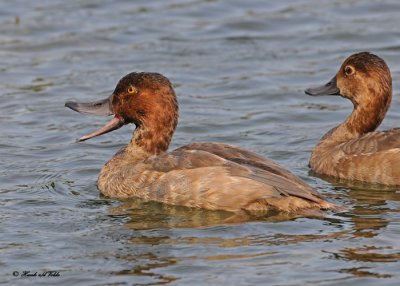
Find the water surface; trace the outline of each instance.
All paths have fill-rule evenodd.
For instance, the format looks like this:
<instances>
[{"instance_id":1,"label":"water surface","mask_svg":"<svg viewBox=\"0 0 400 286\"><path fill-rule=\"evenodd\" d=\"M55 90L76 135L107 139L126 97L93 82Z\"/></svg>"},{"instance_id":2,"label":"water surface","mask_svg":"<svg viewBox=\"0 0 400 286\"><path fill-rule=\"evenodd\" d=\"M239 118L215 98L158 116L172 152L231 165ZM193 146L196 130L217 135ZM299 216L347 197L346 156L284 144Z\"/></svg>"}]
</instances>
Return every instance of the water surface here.
<instances>
[{"instance_id":1,"label":"water surface","mask_svg":"<svg viewBox=\"0 0 400 286\"><path fill-rule=\"evenodd\" d=\"M104 0L46 1L21 0L0 2L0 148L0 282L11 285L141 285L167 284L184 285L218 284L241 285L400 285L400 192L396 190L374 190L325 181L310 175L307 165L311 150L325 132L346 117L352 109L350 102L340 98L329 97L311 98L303 93L304 88L329 81L347 55L367 49L383 57L391 68L394 82L394 97L392 106L381 128L399 127L400 41L400 3L394 1L202 1L198 0L154 1L108 1ZM163 73L174 83L181 107L180 120L171 148L196 141L215 141L240 145L276 161L301 177L332 201L347 206L350 211L340 214L330 214L326 219L304 218L252 220L242 224L224 224L227 213L191 210L135 200L121 201L100 197L96 185L97 175L103 164L122 146L130 140L133 125L80 144L74 140L105 123L107 119L80 115L64 108L65 100L96 100L109 95L120 77L131 71L154 71ZM60 271L60 277L13 277L13 271L43 272L49 270Z\"/></svg>"}]
</instances>

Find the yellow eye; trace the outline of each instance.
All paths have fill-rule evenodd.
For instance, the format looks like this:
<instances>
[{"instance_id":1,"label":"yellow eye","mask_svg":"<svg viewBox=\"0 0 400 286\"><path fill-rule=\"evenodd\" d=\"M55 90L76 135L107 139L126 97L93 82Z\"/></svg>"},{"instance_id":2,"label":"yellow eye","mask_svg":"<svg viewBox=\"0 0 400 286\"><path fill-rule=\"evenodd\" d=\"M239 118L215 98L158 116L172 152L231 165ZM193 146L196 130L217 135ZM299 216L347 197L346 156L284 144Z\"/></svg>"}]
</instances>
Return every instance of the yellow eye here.
<instances>
[{"instance_id":1,"label":"yellow eye","mask_svg":"<svg viewBox=\"0 0 400 286\"><path fill-rule=\"evenodd\" d=\"M133 94L137 93L137 90L132 86L130 86L127 90L127 91L129 94Z\"/></svg>"}]
</instances>

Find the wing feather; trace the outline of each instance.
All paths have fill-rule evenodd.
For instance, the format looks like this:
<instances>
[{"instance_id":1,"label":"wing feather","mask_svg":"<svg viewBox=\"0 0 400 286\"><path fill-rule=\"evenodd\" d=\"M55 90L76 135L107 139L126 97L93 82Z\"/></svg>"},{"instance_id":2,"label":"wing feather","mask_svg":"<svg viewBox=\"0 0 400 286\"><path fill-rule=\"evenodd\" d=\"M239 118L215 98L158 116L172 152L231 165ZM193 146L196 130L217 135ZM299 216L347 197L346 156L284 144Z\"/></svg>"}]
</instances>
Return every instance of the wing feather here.
<instances>
[{"instance_id":1,"label":"wing feather","mask_svg":"<svg viewBox=\"0 0 400 286\"><path fill-rule=\"evenodd\" d=\"M399 127L394 129L386 130L387 131L371 132L366 134L358 138L349 141L340 146L340 149L344 151L348 155L356 155L374 153L385 151L388 151L392 149L400 148L400 131Z\"/></svg>"}]
</instances>

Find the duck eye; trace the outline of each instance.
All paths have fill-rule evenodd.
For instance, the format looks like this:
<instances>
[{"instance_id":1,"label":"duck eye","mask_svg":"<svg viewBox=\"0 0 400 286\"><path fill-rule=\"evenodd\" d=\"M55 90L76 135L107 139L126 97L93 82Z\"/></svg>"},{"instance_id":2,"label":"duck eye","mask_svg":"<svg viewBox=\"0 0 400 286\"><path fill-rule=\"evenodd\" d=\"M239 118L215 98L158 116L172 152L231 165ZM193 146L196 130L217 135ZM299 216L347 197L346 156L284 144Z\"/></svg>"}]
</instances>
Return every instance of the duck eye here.
<instances>
[{"instance_id":1,"label":"duck eye","mask_svg":"<svg viewBox=\"0 0 400 286\"><path fill-rule=\"evenodd\" d=\"M127 90L127 91L129 94L133 94L137 93L137 90L132 86L130 86Z\"/></svg>"},{"instance_id":2,"label":"duck eye","mask_svg":"<svg viewBox=\"0 0 400 286\"><path fill-rule=\"evenodd\" d=\"M345 69L345 74L348 75L352 75L354 72L354 68L350 66L346 66Z\"/></svg>"}]
</instances>

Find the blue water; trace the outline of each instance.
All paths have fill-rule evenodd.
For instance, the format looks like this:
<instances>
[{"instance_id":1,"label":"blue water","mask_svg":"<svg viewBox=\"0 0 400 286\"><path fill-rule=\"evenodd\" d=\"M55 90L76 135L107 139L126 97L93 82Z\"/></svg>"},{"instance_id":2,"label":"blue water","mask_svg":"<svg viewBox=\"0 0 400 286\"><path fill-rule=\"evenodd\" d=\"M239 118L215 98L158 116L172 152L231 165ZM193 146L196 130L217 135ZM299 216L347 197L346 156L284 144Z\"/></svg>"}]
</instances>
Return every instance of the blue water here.
<instances>
[{"instance_id":1,"label":"blue water","mask_svg":"<svg viewBox=\"0 0 400 286\"><path fill-rule=\"evenodd\" d=\"M400 3L396 1L288 1L108 1L104 0L0 1L0 283L11 285L148 285L160 284L185 285L400 285L400 192L351 187L311 176L307 165L311 150L325 132L343 120L351 111L351 103L341 98L329 97L311 98L302 93L306 87L327 82L336 72L343 60L352 53L368 50L384 58L392 72L394 91L392 106L381 128L399 127L400 47ZM110 94L119 78L131 71L153 71L162 73L173 82L179 99L181 115L171 148L197 141L215 141L240 145L274 160L301 177L332 201L349 207L349 212L328 215L325 219L258 220L234 225L224 224L225 213L191 210L132 200L122 201L100 197L96 185L97 175L103 164L131 138L133 125L83 143L75 143L76 139L104 124L107 119L77 114L63 107L66 100L90 101L103 98ZM46 271L59 271L59 277L21 277L24 271L40 274Z\"/></svg>"}]
</instances>

